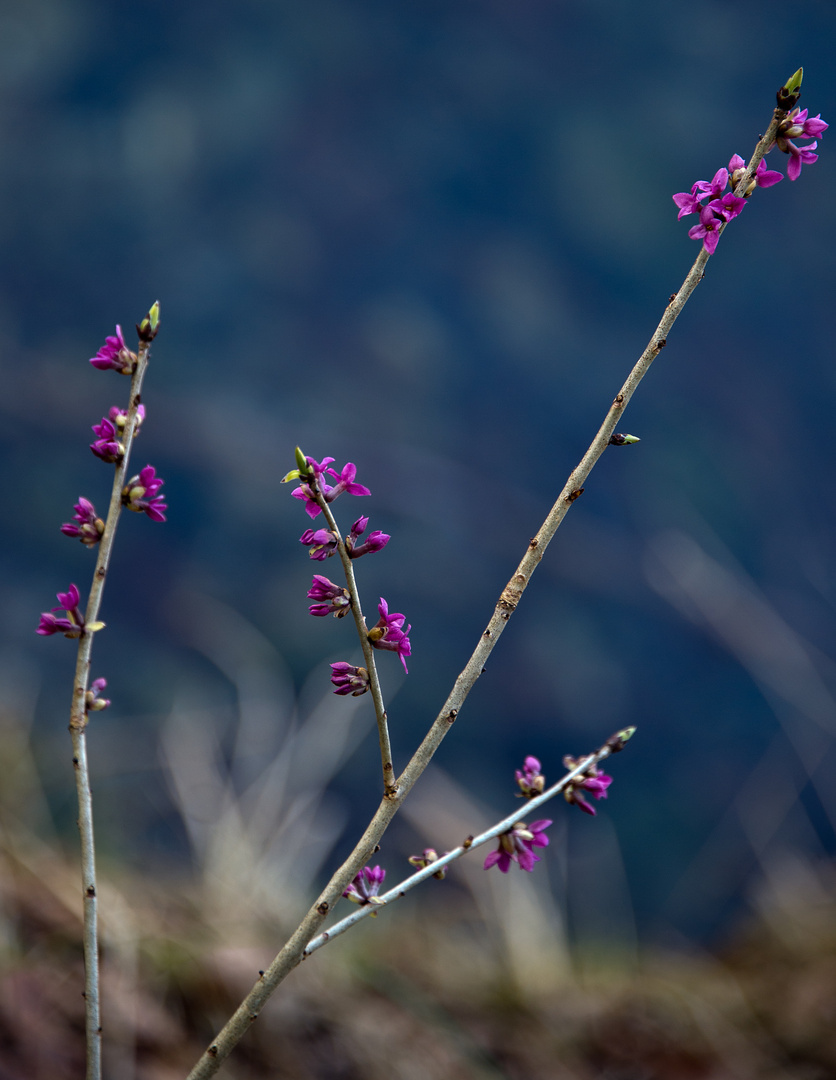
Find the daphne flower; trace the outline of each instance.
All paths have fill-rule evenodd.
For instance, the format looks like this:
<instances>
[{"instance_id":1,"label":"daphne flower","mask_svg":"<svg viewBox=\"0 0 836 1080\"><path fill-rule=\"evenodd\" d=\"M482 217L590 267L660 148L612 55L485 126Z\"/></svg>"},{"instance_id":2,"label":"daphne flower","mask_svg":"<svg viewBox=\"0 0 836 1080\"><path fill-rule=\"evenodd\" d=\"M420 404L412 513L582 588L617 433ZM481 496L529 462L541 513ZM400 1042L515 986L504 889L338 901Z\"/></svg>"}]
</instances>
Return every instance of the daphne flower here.
<instances>
[{"instance_id":1,"label":"daphne flower","mask_svg":"<svg viewBox=\"0 0 836 1080\"><path fill-rule=\"evenodd\" d=\"M65 535L79 538L84 545L92 547L99 542L104 530L104 523L96 514L94 505L84 497L80 497L78 502L74 507L75 512L74 517L78 524L68 523L61 524L61 532Z\"/></svg>"},{"instance_id":2,"label":"daphne flower","mask_svg":"<svg viewBox=\"0 0 836 1080\"><path fill-rule=\"evenodd\" d=\"M819 156L814 152L817 148L817 140L804 147L797 147L791 140L799 137L816 139L830 126L820 119L820 113L814 118L808 118L808 110L801 111L796 108L781 122L776 139L776 145L791 157L787 167L787 176L792 182L798 178L803 164L812 164Z\"/></svg>"},{"instance_id":3,"label":"daphne flower","mask_svg":"<svg viewBox=\"0 0 836 1080\"><path fill-rule=\"evenodd\" d=\"M331 663L332 671L331 680L335 687L334 694L341 696L360 696L369 690L369 674L366 668L354 666L346 662Z\"/></svg>"},{"instance_id":4,"label":"daphne flower","mask_svg":"<svg viewBox=\"0 0 836 1080\"><path fill-rule=\"evenodd\" d=\"M544 847L548 845L548 839L545 835L545 829L552 824L552 820L540 820L528 826L523 822L518 822L508 831L500 835L498 848L487 856L484 863L484 870L498 864L500 872L507 873L513 861L524 870L529 872L533 870L534 864L541 859L533 853L533 847Z\"/></svg>"},{"instance_id":5,"label":"daphne flower","mask_svg":"<svg viewBox=\"0 0 836 1080\"><path fill-rule=\"evenodd\" d=\"M542 794L545 784L545 778L541 773L541 762L535 757L529 756L525 758L523 770L515 770L515 776L522 797L529 798Z\"/></svg>"},{"instance_id":6,"label":"daphne flower","mask_svg":"<svg viewBox=\"0 0 836 1080\"><path fill-rule=\"evenodd\" d=\"M309 607L310 613L315 616L324 616L333 613L336 618L340 618L347 614L351 605L350 595L346 589L337 585L322 575L313 575L312 586L307 595L309 598L320 602Z\"/></svg>"},{"instance_id":7,"label":"daphne flower","mask_svg":"<svg viewBox=\"0 0 836 1080\"><path fill-rule=\"evenodd\" d=\"M160 478L155 476L155 468L149 465L140 471L138 475L131 478L122 490L122 503L127 509L137 513L144 512L152 521L163 522L167 521L164 512L167 508L164 496L157 494L165 482Z\"/></svg>"},{"instance_id":8,"label":"daphne flower","mask_svg":"<svg viewBox=\"0 0 836 1080\"><path fill-rule=\"evenodd\" d=\"M107 337L105 344L98 351L95 357L89 361L92 365L101 370L115 370L125 375L132 375L138 357L127 348L120 325L116 325L116 335Z\"/></svg>"},{"instance_id":9,"label":"daphne flower","mask_svg":"<svg viewBox=\"0 0 836 1080\"><path fill-rule=\"evenodd\" d=\"M391 539L390 535L377 530L372 531L362 544L357 543L358 539L365 531L369 520L367 516L359 518L355 521L346 540L346 547L349 557L353 559L358 558L367 553L372 553L382 550Z\"/></svg>"},{"instance_id":10,"label":"daphne flower","mask_svg":"<svg viewBox=\"0 0 836 1080\"><path fill-rule=\"evenodd\" d=\"M597 812L593 806L588 803L584 797L584 792L591 795L597 800L608 797L607 790L611 783L613 778L605 774L595 766L591 766L582 778L577 778L564 789L564 796L567 802L577 806L584 812L594 817ZM581 762L568 755L563 758L564 767L571 770Z\"/></svg>"},{"instance_id":11,"label":"daphne flower","mask_svg":"<svg viewBox=\"0 0 836 1080\"><path fill-rule=\"evenodd\" d=\"M336 553L338 545L338 537L333 531L326 529L313 530L308 528L299 539L299 542L309 547L309 556L312 560L323 561Z\"/></svg>"},{"instance_id":12,"label":"daphne flower","mask_svg":"<svg viewBox=\"0 0 836 1080\"><path fill-rule=\"evenodd\" d=\"M112 421L106 417L98 424L92 425L92 429L98 438L90 446L91 451L102 460L108 463L117 463L124 455L124 447L119 439L116 427Z\"/></svg>"},{"instance_id":13,"label":"daphne flower","mask_svg":"<svg viewBox=\"0 0 836 1080\"><path fill-rule=\"evenodd\" d=\"M717 218L710 206L705 206L700 212L700 224L691 228L688 235L693 239L703 239L704 248L710 256L716 249L719 237L719 228L724 223L722 218Z\"/></svg>"},{"instance_id":14,"label":"daphne flower","mask_svg":"<svg viewBox=\"0 0 836 1080\"><path fill-rule=\"evenodd\" d=\"M783 175L775 170L769 170L763 158L758 164L755 174L743 195L747 199L757 187L768 188L779 182L783 179ZM740 155L734 154L729 163L730 183L732 190L736 188L746 169L746 162Z\"/></svg>"},{"instance_id":15,"label":"daphne flower","mask_svg":"<svg viewBox=\"0 0 836 1080\"><path fill-rule=\"evenodd\" d=\"M50 613L42 613L36 633L43 636L48 636L58 633L63 633L66 638L77 638L86 632L94 632L104 627L104 623L97 622L86 625L84 618L79 608L80 596L79 590L75 584L71 584L67 592L56 594L60 605L50 610L54 611L65 610L67 618L58 618Z\"/></svg>"},{"instance_id":16,"label":"daphne flower","mask_svg":"<svg viewBox=\"0 0 836 1080\"><path fill-rule=\"evenodd\" d=\"M404 629L405 616L400 613L389 613L387 601L380 597L379 610L380 617L377 624L368 631L368 639L374 648L388 650L397 652L407 674L406 657L411 656L411 645L408 636L411 629L411 624Z\"/></svg>"},{"instance_id":17,"label":"daphne flower","mask_svg":"<svg viewBox=\"0 0 836 1080\"><path fill-rule=\"evenodd\" d=\"M321 511L316 498L315 487L318 487L325 502L330 503L344 492L358 496L367 496L371 494L369 489L355 482L356 466L350 462L345 465L340 473L327 466L336 459L327 457L320 463L307 456L308 470L313 473L312 481L305 481L290 494L305 502L305 510L311 518L315 518ZM323 480L325 472L338 481L333 487ZM294 472L289 474L286 479L298 474Z\"/></svg>"},{"instance_id":18,"label":"daphne flower","mask_svg":"<svg viewBox=\"0 0 836 1080\"><path fill-rule=\"evenodd\" d=\"M366 866L354 878L341 895L351 901L362 906L373 905L380 905L384 902L378 898L378 893L386 875L386 871L379 866L372 867Z\"/></svg>"}]
</instances>

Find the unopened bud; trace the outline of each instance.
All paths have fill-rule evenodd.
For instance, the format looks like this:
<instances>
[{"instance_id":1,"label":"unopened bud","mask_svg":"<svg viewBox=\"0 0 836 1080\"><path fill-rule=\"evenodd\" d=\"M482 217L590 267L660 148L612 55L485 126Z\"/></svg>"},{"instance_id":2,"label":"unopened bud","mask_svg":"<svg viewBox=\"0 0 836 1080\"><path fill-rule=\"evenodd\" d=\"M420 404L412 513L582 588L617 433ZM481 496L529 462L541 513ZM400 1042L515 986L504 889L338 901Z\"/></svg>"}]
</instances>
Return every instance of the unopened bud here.
<instances>
[{"instance_id":1,"label":"unopened bud","mask_svg":"<svg viewBox=\"0 0 836 1080\"><path fill-rule=\"evenodd\" d=\"M136 328L140 341L150 343L156 336L159 328L160 314L160 306L159 301L155 301L147 314Z\"/></svg>"},{"instance_id":2,"label":"unopened bud","mask_svg":"<svg viewBox=\"0 0 836 1080\"><path fill-rule=\"evenodd\" d=\"M801 66L787 81L778 91L776 96L778 107L783 110L788 111L795 107L801 95L801 86L803 75L803 69Z\"/></svg>"},{"instance_id":3,"label":"unopened bud","mask_svg":"<svg viewBox=\"0 0 836 1080\"><path fill-rule=\"evenodd\" d=\"M621 751L628 740L632 737L636 730L636 726L632 726L619 731L608 739L605 745L610 748L611 753L616 753Z\"/></svg>"},{"instance_id":4,"label":"unopened bud","mask_svg":"<svg viewBox=\"0 0 836 1080\"><path fill-rule=\"evenodd\" d=\"M631 445L639 442L641 440L637 437L629 434L614 433L609 440L609 444L618 446L625 445Z\"/></svg>"}]
</instances>

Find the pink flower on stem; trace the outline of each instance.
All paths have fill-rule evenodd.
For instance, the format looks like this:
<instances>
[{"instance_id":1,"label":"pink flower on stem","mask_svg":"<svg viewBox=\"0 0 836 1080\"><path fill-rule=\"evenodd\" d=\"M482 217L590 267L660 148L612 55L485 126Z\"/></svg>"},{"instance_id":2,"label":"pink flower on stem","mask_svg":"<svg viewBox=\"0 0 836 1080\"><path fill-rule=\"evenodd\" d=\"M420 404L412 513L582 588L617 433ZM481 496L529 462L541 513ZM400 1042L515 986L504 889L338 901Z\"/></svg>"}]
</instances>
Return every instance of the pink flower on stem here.
<instances>
[{"instance_id":1,"label":"pink flower on stem","mask_svg":"<svg viewBox=\"0 0 836 1080\"><path fill-rule=\"evenodd\" d=\"M309 556L312 560L323 561L336 553L338 545L338 538L333 531L326 529L313 530L308 528L299 539L299 542L309 547Z\"/></svg>"},{"instance_id":2,"label":"pink flower on stem","mask_svg":"<svg viewBox=\"0 0 836 1080\"><path fill-rule=\"evenodd\" d=\"M411 629L411 624L404 629L405 616L400 613L389 613L386 599L380 598L379 609L380 619L368 632L368 639L374 648L393 651L397 652L406 673L408 673L406 658L411 655L411 646L408 636Z\"/></svg>"},{"instance_id":3,"label":"pink flower on stem","mask_svg":"<svg viewBox=\"0 0 836 1080\"><path fill-rule=\"evenodd\" d=\"M116 427L112 421L106 417L98 424L92 425L92 429L98 438L90 446L91 451L102 460L108 463L117 463L124 455L124 447L119 438L119 434Z\"/></svg>"},{"instance_id":4,"label":"pink flower on stem","mask_svg":"<svg viewBox=\"0 0 836 1080\"><path fill-rule=\"evenodd\" d=\"M353 666L346 662L331 663L332 671L331 680L335 687L334 694L341 696L360 696L368 691L370 686L369 674L366 668Z\"/></svg>"},{"instance_id":5,"label":"pink flower on stem","mask_svg":"<svg viewBox=\"0 0 836 1080\"><path fill-rule=\"evenodd\" d=\"M508 831L500 835L498 848L487 856L484 863L484 870L498 864L500 872L507 873L512 862L516 862L524 871L532 872L535 863L541 859L533 853L533 848L547 846L549 842L544 830L552 824L551 820L544 819L533 823L530 827L523 822L518 822Z\"/></svg>"},{"instance_id":6,"label":"pink flower on stem","mask_svg":"<svg viewBox=\"0 0 836 1080\"><path fill-rule=\"evenodd\" d=\"M344 492L357 496L367 496L371 494L369 489L355 482L356 466L350 462L345 465L340 473L329 467L334 458L328 457L317 463L314 458L307 457L306 461L313 474L313 480L319 489L326 503L330 503ZM304 482L291 492L292 496L305 502L305 510L311 518L315 518L321 512L311 482ZM333 487L322 479L326 473L338 481Z\"/></svg>"},{"instance_id":7,"label":"pink flower on stem","mask_svg":"<svg viewBox=\"0 0 836 1080\"><path fill-rule=\"evenodd\" d=\"M350 559L358 558L367 553L372 553L382 550L391 539L390 535L378 530L373 530L362 544L357 543L358 539L365 532L369 519L366 515L356 520L351 527L350 533L346 539L346 548Z\"/></svg>"},{"instance_id":8,"label":"pink flower on stem","mask_svg":"<svg viewBox=\"0 0 836 1080\"><path fill-rule=\"evenodd\" d=\"M58 618L50 613L42 613L36 633L43 636L47 636L60 633L69 638L78 638L83 634L85 627L84 618L79 609L80 594L76 584L71 584L67 592L56 594L60 606L51 609L52 612L62 610L66 612L67 618Z\"/></svg>"},{"instance_id":9,"label":"pink flower on stem","mask_svg":"<svg viewBox=\"0 0 836 1080\"><path fill-rule=\"evenodd\" d=\"M787 170L787 176L792 182L798 178L803 164L812 164L819 158L814 152L817 148L817 140L804 147L797 147L792 140L800 137L817 139L830 126L821 120L819 113L815 118L808 118L808 110L800 110L796 108L780 124L776 138L776 145L784 152L790 155Z\"/></svg>"},{"instance_id":10,"label":"pink flower on stem","mask_svg":"<svg viewBox=\"0 0 836 1080\"><path fill-rule=\"evenodd\" d=\"M688 235L693 239L702 239L705 250L711 255L716 249L719 237L719 229L724 223L723 218L717 218L710 206L704 206L700 212L700 224L691 228Z\"/></svg>"},{"instance_id":11,"label":"pink flower on stem","mask_svg":"<svg viewBox=\"0 0 836 1080\"><path fill-rule=\"evenodd\" d=\"M74 507L75 512L74 517L77 523L63 523L60 531L65 535L79 539L86 546L92 547L99 543L104 530L104 522L97 516L94 505L84 497L80 497L78 502Z\"/></svg>"},{"instance_id":12,"label":"pink flower on stem","mask_svg":"<svg viewBox=\"0 0 836 1080\"><path fill-rule=\"evenodd\" d=\"M132 375L137 361L137 356L127 348L122 332L121 326L116 325L116 335L107 337L105 344L98 351L95 357L91 358L89 362L99 370L114 370L124 375Z\"/></svg>"},{"instance_id":13,"label":"pink flower on stem","mask_svg":"<svg viewBox=\"0 0 836 1080\"><path fill-rule=\"evenodd\" d=\"M515 775L521 796L529 799L543 793L546 778L541 774L541 763L536 757L528 756L524 762L523 770L515 770Z\"/></svg>"},{"instance_id":14,"label":"pink flower on stem","mask_svg":"<svg viewBox=\"0 0 836 1080\"><path fill-rule=\"evenodd\" d=\"M386 871L379 866L371 867L366 865L354 878L341 895L353 902L362 906L373 905L379 905L383 902L378 898L378 893L386 875Z\"/></svg>"},{"instance_id":15,"label":"pink flower on stem","mask_svg":"<svg viewBox=\"0 0 836 1080\"><path fill-rule=\"evenodd\" d=\"M147 465L138 475L131 478L122 490L122 503L126 509L139 513L144 512L152 521L165 522L166 518L164 512L167 508L164 496L157 494L165 482L160 478L156 477L154 467Z\"/></svg>"},{"instance_id":16,"label":"pink flower on stem","mask_svg":"<svg viewBox=\"0 0 836 1080\"><path fill-rule=\"evenodd\" d=\"M350 595L346 589L337 585L322 575L314 575L311 588L308 592L307 597L319 602L309 607L310 614L314 616L326 616L331 613L337 618L341 618L348 613L351 605Z\"/></svg>"},{"instance_id":17,"label":"pink flower on stem","mask_svg":"<svg viewBox=\"0 0 836 1080\"><path fill-rule=\"evenodd\" d=\"M584 799L584 792L591 795L597 800L608 797L607 790L611 783L613 778L605 774L596 766L592 766L582 778L577 778L564 789L564 796L567 802L577 806L584 812L592 816L596 816L597 810ZM576 767L581 762L568 755L563 758L564 766L570 770Z\"/></svg>"}]
</instances>

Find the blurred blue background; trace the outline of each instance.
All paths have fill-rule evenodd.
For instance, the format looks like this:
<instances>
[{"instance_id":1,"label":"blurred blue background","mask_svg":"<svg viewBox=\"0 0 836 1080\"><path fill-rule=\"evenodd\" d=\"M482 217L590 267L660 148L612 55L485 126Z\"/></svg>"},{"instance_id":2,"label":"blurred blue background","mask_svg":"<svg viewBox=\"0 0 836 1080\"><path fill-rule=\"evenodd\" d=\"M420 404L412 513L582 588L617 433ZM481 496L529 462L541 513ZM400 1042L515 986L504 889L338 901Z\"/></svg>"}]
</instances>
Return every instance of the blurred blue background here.
<instances>
[{"instance_id":1,"label":"blurred blue background","mask_svg":"<svg viewBox=\"0 0 836 1080\"><path fill-rule=\"evenodd\" d=\"M144 392L148 418L133 459L165 476L170 518L165 526L132 516L121 522L93 670L108 677L113 709L95 720L90 748L103 856L143 867L177 865L189 851L157 753L157 737L177 701L197 702L231 745L241 688L222 656L253 657L293 696L327 690L326 662L356 656L350 623L310 619L305 596L312 574L338 568L310 563L297 538L310 522L279 478L293 466L293 448L354 463L374 497L335 504L344 529L362 512L394 538L384 552L356 566L368 613L382 595L413 624L409 678L393 657L381 657L397 765L403 766L471 652L506 582L698 252L670 198L752 148L771 118L776 88L803 63L803 107L833 120L836 12L829 2L688 3L532 0L101 3L67 0L6 0L0 7L0 198L3 500L10 510L2 556L2 674L9 715L31 722L47 802L29 808L76 840L67 717L74 646L34 635L38 615L71 580L88 589L93 556L57 531L80 494L105 507L111 471L89 453L90 425L126 398L128 382L86 363L119 321L127 332L159 297L163 319ZM512 806L513 770L532 752L556 780L563 753L584 754L626 723L640 732L612 769L615 781L596 821L557 805L549 869L575 935L674 943L718 940L735 921L760 880L791 860L828 858L834 852L834 596L832 447L834 242L833 159L827 132L818 164L756 197L729 230L620 428L642 437L639 446L608 450L571 512L438 758L438 765L498 817ZM378 751L370 730L328 795L344 851L378 800ZM415 826L399 825L388 844L415 849Z\"/></svg>"}]
</instances>

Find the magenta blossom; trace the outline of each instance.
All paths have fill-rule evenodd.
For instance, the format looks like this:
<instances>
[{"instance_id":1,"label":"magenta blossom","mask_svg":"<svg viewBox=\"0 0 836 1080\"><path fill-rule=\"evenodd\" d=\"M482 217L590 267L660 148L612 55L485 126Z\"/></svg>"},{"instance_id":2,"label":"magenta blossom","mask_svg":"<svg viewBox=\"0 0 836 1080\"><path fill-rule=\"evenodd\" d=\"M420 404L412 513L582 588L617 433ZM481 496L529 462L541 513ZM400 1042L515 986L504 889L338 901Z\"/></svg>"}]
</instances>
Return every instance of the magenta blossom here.
<instances>
[{"instance_id":1,"label":"magenta blossom","mask_svg":"<svg viewBox=\"0 0 836 1080\"><path fill-rule=\"evenodd\" d=\"M113 405L109 411L108 418L120 435L124 433L129 411ZM144 404L139 404L136 411L136 422L134 428L134 434L138 433L145 419L146 411Z\"/></svg>"},{"instance_id":2,"label":"magenta blossom","mask_svg":"<svg viewBox=\"0 0 836 1080\"><path fill-rule=\"evenodd\" d=\"M95 546L100 540L104 530L104 522L97 516L94 505L84 497L80 497L79 501L74 507L75 512L74 517L78 524L68 523L61 524L61 532L65 535L77 538L85 545L91 547Z\"/></svg>"},{"instance_id":3,"label":"magenta blossom","mask_svg":"<svg viewBox=\"0 0 836 1080\"><path fill-rule=\"evenodd\" d=\"M159 522L166 522L164 511L168 508L164 496L157 494L165 482L160 478L156 477L154 467L148 465L142 469L138 475L131 478L122 490L122 503L126 509L139 513L144 512L151 520Z\"/></svg>"},{"instance_id":4,"label":"magenta blossom","mask_svg":"<svg viewBox=\"0 0 836 1080\"><path fill-rule=\"evenodd\" d=\"M336 618L340 618L347 614L351 605L350 595L346 589L337 585L322 575L314 575L311 588L307 593L308 598L319 602L309 607L310 615L323 616L333 613Z\"/></svg>"},{"instance_id":5,"label":"magenta blossom","mask_svg":"<svg viewBox=\"0 0 836 1080\"><path fill-rule=\"evenodd\" d=\"M112 421L106 417L98 424L92 425L92 429L98 438L90 446L91 451L102 460L108 463L117 463L124 455L124 447L119 439L116 427Z\"/></svg>"},{"instance_id":6,"label":"magenta blossom","mask_svg":"<svg viewBox=\"0 0 836 1080\"><path fill-rule=\"evenodd\" d=\"M386 599L380 598L379 609L380 619L368 632L368 639L374 648L388 650L397 652L406 673L408 673L406 658L411 655L411 645L408 636L411 629L411 624L404 629L405 616L400 613L389 613Z\"/></svg>"},{"instance_id":7,"label":"magenta blossom","mask_svg":"<svg viewBox=\"0 0 836 1080\"><path fill-rule=\"evenodd\" d=\"M354 666L346 662L331 663L332 671L331 680L335 687L334 694L342 696L360 696L369 690L370 683L368 669Z\"/></svg>"},{"instance_id":8,"label":"magenta blossom","mask_svg":"<svg viewBox=\"0 0 836 1080\"><path fill-rule=\"evenodd\" d=\"M608 797L607 790L611 783L613 778L605 774L596 766L592 766L583 777L577 778L564 789L564 796L567 802L577 806L584 812L592 816L596 816L597 810L584 799L584 792L591 795L597 800ZM564 766L570 770L576 767L581 762L568 755L563 758Z\"/></svg>"},{"instance_id":9,"label":"magenta blossom","mask_svg":"<svg viewBox=\"0 0 836 1080\"><path fill-rule=\"evenodd\" d=\"M79 608L80 594L76 584L71 584L67 592L56 594L60 605L50 610L55 611L64 610L68 618L58 618L50 613L42 613L36 633L43 636L47 636L60 633L69 638L77 638L81 636L85 628L84 619Z\"/></svg>"},{"instance_id":10,"label":"magenta blossom","mask_svg":"<svg viewBox=\"0 0 836 1080\"><path fill-rule=\"evenodd\" d=\"M798 178L803 164L812 164L819 158L814 152L817 148L817 140L804 147L798 147L792 140L800 137L817 139L830 126L820 119L820 113L814 118L808 118L808 110L800 110L796 108L780 123L775 143L783 152L791 155L787 168L787 176L792 182Z\"/></svg>"},{"instance_id":11,"label":"magenta blossom","mask_svg":"<svg viewBox=\"0 0 836 1080\"><path fill-rule=\"evenodd\" d=\"M372 867L366 866L354 878L341 895L351 901L362 906L370 905L379 905L383 902L378 898L378 893L386 875L386 871L379 866Z\"/></svg>"},{"instance_id":12,"label":"magenta blossom","mask_svg":"<svg viewBox=\"0 0 836 1080\"><path fill-rule=\"evenodd\" d=\"M536 757L527 756L524 762L523 770L515 770L515 777L520 790L520 796L530 799L542 793L545 785L545 778L541 773L541 763Z\"/></svg>"},{"instance_id":13,"label":"magenta blossom","mask_svg":"<svg viewBox=\"0 0 836 1080\"><path fill-rule=\"evenodd\" d=\"M553 821L545 819L535 822L529 827L523 822L518 822L508 831L500 835L498 848L487 856L484 863L484 870L498 864L500 872L507 873L513 861L524 870L529 872L533 870L534 864L541 859L533 853L533 847L546 847L549 842L544 830L551 825Z\"/></svg>"},{"instance_id":14,"label":"magenta blossom","mask_svg":"<svg viewBox=\"0 0 836 1080\"><path fill-rule=\"evenodd\" d=\"M336 553L338 545L338 537L333 531L326 529L313 530L308 528L299 539L299 542L309 547L309 556L312 560L323 561Z\"/></svg>"},{"instance_id":15,"label":"magenta blossom","mask_svg":"<svg viewBox=\"0 0 836 1080\"><path fill-rule=\"evenodd\" d=\"M330 503L344 492L357 496L367 496L371 494L369 489L355 482L356 466L350 462L345 465L340 473L327 466L335 459L327 457L320 463L307 456L306 461L313 474L313 487L311 481L304 482L290 494L305 502L305 510L311 518L315 518L321 511L316 499L314 485L318 488L326 503ZM329 485L323 478L326 473L338 481L334 486Z\"/></svg>"},{"instance_id":16,"label":"magenta blossom","mask_svg":"<svg viewBox=\"0 0 836 1080\"><path fill-rule=\"evenodd\" d=\"M372 531L362 544L357 543L358 539L365 531L369 520L367 516L356 520L351 527L350 533L346 539L346 548L350 559L358 558L367 553L372 553L382 550L391 539L390 535L377 530Z\"/></svg>"},{"instance_id":17,"label":"magenta blossom","mask_svg":"<svg viewBox=\"0 0 836 1080\"><path fill-rule=\"evenodd\" d=\"M102 370L115 370L124 375L132 375L137 361L137 356L127 348L120 325L116 325L116 335L107 337L105 344L98 351L95 357L88 361L96 368Z\"/></svg>"},{"instance_id":18,"label":"magenta blossom","mask_svg":"<svg viewBox=\"0 0 836 1080\"><path fill-rule=\"evenodd\" d=\"M710 206L704 206L700 212L700 224L691 228L688 235L693 239L703 239L704 248L710 256L716 249L719 237L719 229L724 223L723 218L717 218Z\"/></svg>"},{"instance_id":19,"label":"magenta blossom","mask_svg":"<svg viewBox=\"0 0 836 1080\"><path fill-rule=\"evenodd\" d=\"M768 169L764 159L759 162L754 176L743 196L747 199L757 187L768 188L781 181L784 177L780 172ZM730 184L733 190L737 187L746 170L746 161L739 155L735 154L729 161Z\"/></svg>"},{"instance_id":20,"label":"magenta blossom","mask_svg":"<svg viewBox=\"0 0 836 1080\"><path fill-rule=\"evenodd\" d=\"M742 197L735 196L731 191L719 198L709 201L708 206L716 214L727 222L739 215L746 204L746 200Z\"/></svg>"}]
</instances>

